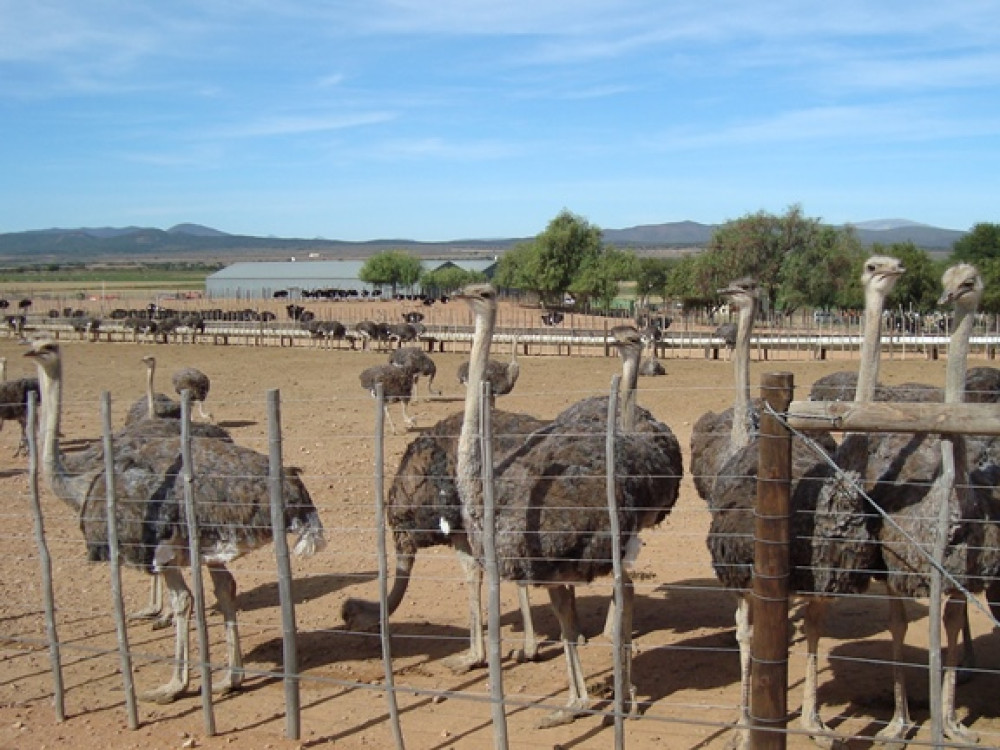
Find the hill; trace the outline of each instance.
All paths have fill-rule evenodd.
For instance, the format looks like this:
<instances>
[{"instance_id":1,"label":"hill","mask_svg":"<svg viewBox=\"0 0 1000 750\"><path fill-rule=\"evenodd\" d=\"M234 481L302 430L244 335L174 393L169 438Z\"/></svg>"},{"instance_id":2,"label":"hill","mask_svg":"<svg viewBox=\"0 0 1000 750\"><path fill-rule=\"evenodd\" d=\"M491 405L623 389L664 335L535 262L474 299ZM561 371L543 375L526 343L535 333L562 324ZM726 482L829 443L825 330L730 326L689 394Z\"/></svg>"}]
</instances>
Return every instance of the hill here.
<instances>
[{"instance_id":1,"label":"hill","mask_svg":"<svg viewBox=\"0 0 1000 750\"><path fill-rule=\"evenodd\" d=\"M497 256L524 238L482 240L473 239L431 243L397 239L383 239L360 242L232 235L203 225L184 223L165 230L145 227L57 228L0 234L0 263L23 264L141 260L148 262L164 261L219 262L291 258L362 259L389 249L401 249L423 257ZM701 248L707 245L717 226L689 221L604 230L605 242L649 254ZM883 220L856 225L855 229L863 245L909 242L930 251L947 251L965 233L902 220Z\"/></svg>"}]
</instances>

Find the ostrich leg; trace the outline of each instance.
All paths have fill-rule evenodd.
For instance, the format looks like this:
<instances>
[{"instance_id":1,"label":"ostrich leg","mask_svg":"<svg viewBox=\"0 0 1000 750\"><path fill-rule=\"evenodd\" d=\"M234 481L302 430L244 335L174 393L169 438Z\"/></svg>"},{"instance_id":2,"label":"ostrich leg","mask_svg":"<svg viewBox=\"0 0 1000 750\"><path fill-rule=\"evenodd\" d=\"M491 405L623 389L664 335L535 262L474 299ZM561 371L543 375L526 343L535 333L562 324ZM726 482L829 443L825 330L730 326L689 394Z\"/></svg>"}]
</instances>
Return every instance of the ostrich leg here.
<instances>
[{"instance_id":1,"label":"ostrich leg","mask_svg":"<svg viewBox=\"0 0 1000 750\"><path fill-rule=\"evenodd\" d=\"M457 553L465 575L468 598L469 618L469 649L461 654L457 654L444 660L445 667L458 674L466 672L471 669L481 667L486 664L485 648L483 638L483 624L481 606L482 571L476 560L468 551L459 549Z\"/></svg>"},{"instance_id":2,"label":"ostrich leg","mask_svg":"<svg viewBox=\"0 0 1000 750\"><path fill-rule=\"evenodd\" d=\"M169 564L162 570L161 574L168 591L173 615L175 630L175 653L173 674L169 682L157 688L142 693L138 696L142 701L164 704L171 703L187 689L189 682L189 624L192 605L192 596L183 578L180 568Z\"/></svg>"},{"instance_id":3,"label":"ostrich leg","mask_svg":"<svg viewBox=\"0 0 1000 750\"><path fill-rule=\"evenodd\" d=\"M227 669L222 679L213 685L213 692L224 694L240 689L244 675L236 612L236 582L230 571L220 564L211 564L208 568L213 584L219 607L223 614L227 647Z\"/></svg>"},{"instance_id":4,"label":"ostrich leg","mask_svg":"<svg viewBox=\"0 0 1000 750\"><path fill-rule=\"evenodd\" d=\"M153 620L151 628L155 630L164 629L172 624L172 614L163 612L163 586L161 574L154 574L151 578L149 602L146 607L130 614L128 620Z\"/></svg>"},{"instance_id":5,"label":"ostrich leg","mask_svg":"<svg viewBox=\"0 0 1000 750\"><path fill-rule=\"evenodd\" d=\"M890 622L889 627L892 638L893 675L895 708L893 717L889 724L877 734L878 739L890 748L901 748L905 743L905 739L913 727L908 708L908 700L904 670L902 665L903 647L908 624L904 600L896 595L889 599L890 613Z\"/></svg>"},{"instance_id":6,"label":"ostrich leg","mask_svg":"<svg viewBox=\"0 0 1000 750\"><path fill-rule=\"evenodd\" d=\"M947 645L943 675L942 696L942 711L944 736L949 740L961 743L976 744L979 740L978 734L962 724L958 719L955 712L955 695L958 666L960 659L959 636L967 622L967 604L962 594L949 598L945 605L944 616L944 627L947 638Z\"/></svg>"},{"instance_id":7,"label":"ostrich leg","mask_svg":"<svg viewBox=\"0 0 1000 750\"><path fill-rule=\"evenodd\" d=\"M562 585L548 587L551 604L559 622L564 651L567 664L569 689L569 698L566 706L551 713L539 722L538 728L548 728L571 723L587 709L590 703L577 645L579 635L574 614L573 587Z\"/></svg>"},{"instance_id":8,"label":"ostrich leg","mask_svg":"<svg viewBox=\"0 0 1000 750\"><path fill-rule=\"evenodd\" d=\"M830 601L819 597L810 597L806 604L804 627L807 645L807 658L800 723L803 728L810 732L810 736L817 745L828 750L842 746L842 742L836 738L827 736L831 731L821 718L818 709L817 691L818 687L818 647Z\"/></svg>"}]
</instances>

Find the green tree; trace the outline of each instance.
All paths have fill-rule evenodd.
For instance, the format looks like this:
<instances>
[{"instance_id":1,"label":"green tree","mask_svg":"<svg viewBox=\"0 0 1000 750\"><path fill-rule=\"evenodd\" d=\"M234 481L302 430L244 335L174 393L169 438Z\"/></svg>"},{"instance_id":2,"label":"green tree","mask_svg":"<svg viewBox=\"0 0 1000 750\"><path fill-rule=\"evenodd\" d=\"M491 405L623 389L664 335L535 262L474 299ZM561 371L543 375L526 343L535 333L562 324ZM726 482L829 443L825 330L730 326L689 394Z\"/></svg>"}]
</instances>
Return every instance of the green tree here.
<instances>
[{"instance_id":1,"label":"green tree","mask_svg":"<svg viewBox=\"0 0 1000 750\"><path fill-rule=\"evenodd\" d=\"M620 283L635 276L636 260L634 253L610 247L584 259L568 290L579 299L597 300L605 311L610 308L620 289Z\"/></svg>"},{"instance_id":2,"label":"green tree","mask_svg":"<svg viewBox=\"0 0 1000 750\"><path fill-rule=\"evenodd\" d=\"M602 232L600 228L591 224L585 219L564 209L549 224L545 230L536 237L534 263L529 270L532 277L532 288L550 301L561 299L564 293L569 290L581 267L597 258L602 251Z\"/></svg>"},{"instance_id":3,"label":"green tree","mask_svg":"<svg viewBox=\"0 0 1000 750\"><path fill-rule=\"evenodd\" d=\"M702 294L713 297L717 289L742 276L751 275L756 279L765 296L765 309L775 309L778 289L781 283L781 270L786 258L792 253L800 252L814 242L820 226L818 219L806 219L800 206L794 205L781 217L762 211L725 224L714 232L708 248L699 258L697 280Z\"/></svg>"},{"instance_id":4,"label":"green tree","mask_svg":"<svg viewBox=\"0 0 1000 750\"><path fill-rule=\"evenodd\" d=\"M980 223L974 226L972 230L954 243L950 261L955 262L965 262L975 264L982 274L979 264L985 260L1000 259L1000 224Z\"/></svg>"},{"instance_id":5,"label":"green tree","mask_svg":"<svg viewBox=\"0 0 1000 750\"><path fill-rule=\"evenodd\" d=\"M478 272L466 270L456 266L448 266L423 273L420 278L420 284L425 291L432 290L438 294L448 294L470 283L485 281L485 275Z\"/></svg>"},{"instance_id":6,"label":"green tree","mask_svg":"<svg viewBox=\"0 0 1000 750\"><path fill-rule=\"evenodd\" d=\"M671 260L662 258L637 258L634 276L636 284L636 293L638 305L646 306L649 297L655 295L663 297L667 296L666 292L667 282L673 263Z\"/></svg>"},{"instance_id":7,"label":"green tree","mask_svg":"<svg viewBox=\"0 0 1000 750\"><path fill-rule=\"evenodd\" d=\"M817 227L812 242L794 248L787 254L781 267L780 284L776 301L777 308L788 314L802 307L814 306L826 309L838 306L854 306L843 304L843 300L850 297L848 290L860 292L860 284L853 278L860 275L860 263L866 255L852 228L840 230L830 226Z\"/></svg>"},{"instance_id":8,"label":"green tree","mask_svg":"<svg viewBox=\"0 0 1000 750\"><path fill-rule=\"evenodd\" d=\"M980 304L979 309L983 312L994 314L1000 313L1000 257L990 259L984 259L974 264L982 276L985 287L984 295Z\"/></svg>"},{"instance_id":9,"label":"green tree","mask_svg":"<svg viewBox=\"0 0 1000 750\"><path fill-rule=\"evenodd\" d=\"M500 258L493 280L496 286L508 289L535 290L537 289L534 283L534 270L537 266L538 260L538 251L534 242L521 242L506 251Z\"/></svg>"},{"instance_id":10,"label":"green tree","mask_svg":"<svg viewBox=\"0 0 1000 750\"><path fill-rule=\"evenodd\" d=\"M943 265L934 263L926 251L916 247L913 242L902 242L884 246L876 244L871 247L871 254L887 255L899 259L906 271L898 280L892 293L887 301L887 308L891 304L908 311L928 312L935 309L941 290L940 280L944 269Z\"/></svg>"},{"instance_id":11,"label":"green tree","mask_svg":"<svg viewBox=\"0 0 1000 750\"><path fill-rule=\"evenodd\" d=\"M685 309L695 306L705 304L711 299L701 292L698 283L699 256L691 255L685 255L671 265L664 288L665 296L681 302Z\"/></svg>"},{"instance_id":12,"label":"green tree","mask_svg":"<svg viewBox=\"0 0 1000 750\"><path fill-rule=\"evenodd\" d=\"M385 251L372 256L365 262L358 275L359 279L367 283L378 285L391 285L393 297L396 295L398 286L411 286L419 280L422 270L421 264L418 258L402 251Z\"/></svg>"}]
</instances>

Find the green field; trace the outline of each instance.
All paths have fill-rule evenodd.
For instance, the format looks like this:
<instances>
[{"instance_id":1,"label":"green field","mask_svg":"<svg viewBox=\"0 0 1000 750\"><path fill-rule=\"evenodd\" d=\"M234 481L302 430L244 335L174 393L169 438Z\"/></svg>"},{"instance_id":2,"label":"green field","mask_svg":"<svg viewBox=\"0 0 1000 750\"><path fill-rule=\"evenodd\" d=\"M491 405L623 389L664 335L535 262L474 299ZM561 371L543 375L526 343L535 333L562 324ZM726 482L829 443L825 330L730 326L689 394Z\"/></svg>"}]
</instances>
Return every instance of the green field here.
<instances>
[{"instance_id":1,"label":"green field","mask_svg":"<svg viewBox=\"0 0 1000 750\"><path fill-rule=\"evenodd\" d=\"M105 287L115 288L126 287L166 288L188 290L203 290L206 277L218 269L219 265L167 264L143 264L97 265L92 266L51 264L46 266L33 266L0 268L0 285L7 287L77 287L91 289Z\"/></svg>"}]
</instances>

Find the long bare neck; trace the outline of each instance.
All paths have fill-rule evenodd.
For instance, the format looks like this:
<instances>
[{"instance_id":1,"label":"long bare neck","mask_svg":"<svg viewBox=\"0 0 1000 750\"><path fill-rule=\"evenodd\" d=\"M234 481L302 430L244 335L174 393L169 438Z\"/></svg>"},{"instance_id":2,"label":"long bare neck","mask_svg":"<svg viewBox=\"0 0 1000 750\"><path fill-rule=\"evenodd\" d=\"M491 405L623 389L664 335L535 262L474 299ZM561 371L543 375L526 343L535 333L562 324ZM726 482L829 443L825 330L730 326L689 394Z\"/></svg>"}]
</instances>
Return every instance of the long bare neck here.
<instances>
[{"instance_id":1,"label":"long bare neck","mask_svg":"<svg viewBox=\"0 0 1000 750\"><path fill-rule=\"evenodd\" d=\"M152 418L156 416L154 392L154 383L155 363L147 363L147 385L146 389L147 401L147 417Z\"/></svg>"},{"instance_id":2,"label":"long bare neck","mask_svg":"<svg viewBox=\"0 0 1000 750\"><path fill-rule=\"evenodd\" d=\"M636 415L635 411L638 381L639 366L642 352L641 347L630 347L622 348L621 353L623 364L622 387L620 398L620 413L619 422L622 432L632 432L635 427Z\"/></svg>"},{"instance_id":3,"label":"long bare neck","mask_svg":"<svg viewBox=\"0 0 1000 750\"><path fill-rule=\"evenodd\" d=\"M746 446L749 442L750 377L749 372L750 346L752 330L756 309L755 305L748 304L740 306L737 335L733 355L735 394L733 417L731 428L730 445L731 450L738 450Z\"/></svg>"},{"instance_id":4,"label":"long bare neck","mask_svg":"<svg viewBox=\"0 0 1000 750\"><path fill-rule=\"evenodd\" d=\"M478 440L481 426L482 384L485 375L496 317L495 309L476 306L475 326L471 350L463 420L459 438L456 473L457 486L462 503L467 504L475 502L481 497L482 455Z\"/></svg>"},{"instance_id":5,"label":"long bare neck","mask_svg":"<svg viewBox=\"0 0 1000 750\"><path fill-rule=\"evenodd\" d=\"M874 400L875 387L878 380L880 359L881 329L882 316L885 298L883 293L870 286L866 289L865 300L864 327L859 368L859 374L855 396L855 402L870 402Z\"/></svg>"},{"instance_id":6,"label":"long bare neck","mask_svg":"<svg viewBox=\"0 0 1000 750\"><path fill-rule=\"evenodd\" d=\"M39 367L39 384L43 406L41 413L42 438L41 459L43 476L54 493L77 510L81 507L83 498L77 493L63 465L58 439L60 428L62 405L62 390L61 363L57 361L51 368L52 372Z\"/></svg>"},{"instance_id":7,"label":"long bare neck","mask_svg":"<svg viewBox=\"0 0 1000 750\"><path fill-rule=\"evenodd\" d=\"M971 334L974 321L971 311L960 305L956 307L954 328L950 340L946 370L945 397L945 403L959 403L964 400L966 376Z\"/></svg>"}]
</instances>

